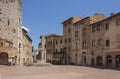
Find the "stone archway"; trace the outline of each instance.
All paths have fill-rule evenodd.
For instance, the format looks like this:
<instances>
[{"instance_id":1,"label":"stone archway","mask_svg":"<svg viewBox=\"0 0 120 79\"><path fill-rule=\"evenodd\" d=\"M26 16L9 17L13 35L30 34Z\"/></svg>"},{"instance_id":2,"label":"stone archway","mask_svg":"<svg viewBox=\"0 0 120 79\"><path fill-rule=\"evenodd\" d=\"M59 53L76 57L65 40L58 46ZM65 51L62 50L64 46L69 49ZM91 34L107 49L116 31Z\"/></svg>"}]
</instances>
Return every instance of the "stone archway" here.
<instances>
[{"instance_id":1,"label":"stone archway","mask_svg":"<svg viewBox=\"0 0 120 79\"><path fill-rule=\"evenodd\" d=\"M7 65L8 63L8 54L6 52L2 52L1 54L0 52L0 65Z\"/></svg>"},{"instance_id":2,"label":"stone archway","mask_svg":"<svg viewBox=\"0 0 120 79\"><path fill-rule=\"evenodd\" d=\"M112 67L112 58L109 54L106 58L107 63L107 67Z\"/></svg>"},{"instance_id":3,"label":"stone archway","mask_svg":"<svg viewBox=\"0 0 120 79\"><path fill-rule=\"evenodd\" d=\"M120 55L116 55L116 67L120 67Z\"/></svg>"},{"instance_id":4,"label":"stone archway","mask_svg":"<svg viewBox=\"0 0 120 79\"><path fill-rule=\"evenodd\" d=\"M75 58L75 62L77 65L78 60L77 62L78 58L78 55L76 53Z\"/></svg>"},{"instance_id":5,"label":"stone archway","mask_svg":"<svg viewBox=\"0 0 120 79\"><path fill-rule=\"evenodd\" d=\"M94 58L92 58L91 61L92 66L94 66L95 65L94 60Z\"/></svg>"},{"instance_id":6,"label":"stone archway","mask_svg":"<svg viewBox=\"0 0 120 79\"><path fill-rule=\"evenodd\" d=\"M103 64L103 60L101 56L99 56L96 58L96 62L97 66L102 66Z\"/></svg>"},{"instance_id":7,"label":"stone archway","mask_svg":"<svg viewBox=\"0 0 120 79\"><path fill-rule=\"evenodd\" d=\"M83 52L82 55L82 65L86 65L86 52Z\"/></svg>"}]
</instances>

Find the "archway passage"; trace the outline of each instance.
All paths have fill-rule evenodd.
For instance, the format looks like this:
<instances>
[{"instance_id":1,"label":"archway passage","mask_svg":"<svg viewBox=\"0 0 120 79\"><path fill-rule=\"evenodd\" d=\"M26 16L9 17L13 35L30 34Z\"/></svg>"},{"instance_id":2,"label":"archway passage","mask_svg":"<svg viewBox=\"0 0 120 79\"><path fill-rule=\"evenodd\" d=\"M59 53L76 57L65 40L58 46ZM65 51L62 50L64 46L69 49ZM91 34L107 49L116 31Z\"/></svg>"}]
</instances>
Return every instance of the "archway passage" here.
<instances>
[{"instance_id":1,"label":"archway passage","mask_svg":"<svg viewBox=\"0 0 120 79\"><path fill-rule=\"evenodd\" d=\"M83 52L82 55L82 65L86 65L86 52Z\"/></svg>"},{"instance_id":2,"label":"archway passage","mask_svg":"<svg viewBox=\"0 0 120 79\"><path fill-rule=\"evenodd\" d=\"M8 63L8 54L4 52L3 52L1 53L0 54L0 65L7 65Z\"/></svg>"},{"instance_id":3,"label":"archway passage","mask_svg":"<svg viewBox=\"0 0 120 79\"><path fill-rule=\"evenodd\" d=\"M116 67L120 67L120 55L116 55Z\"/></svg>"},{"instance_id":4,"label":"archway passage","mask_svg":"<svg viewBox=\"0 0 120 79\"><path fill-rule=\"evenodd\" d=\"M107 57L107 67L112 67L112 58L109 54Z\"/></svg>"},{"instance_id":5,"label":"archway passage","mask_svg":"<svg viewBox=\"0 0 120 79\"><path fill-rule=\"evenodd\" d=\"M94 59L92 57L91 62L92 66L96 65L94 63Z\"/></svg>"},{"instance_id":6,"label":"archway passage","mask_svg":"<svg viewBox=\"0 0 120 79\"><path fill-rule=\"evenodd\" d=\"M101 56L98 56L97 59L97 66L102 66L103 64L103 60Z\"/></svg>"}]
</instances>

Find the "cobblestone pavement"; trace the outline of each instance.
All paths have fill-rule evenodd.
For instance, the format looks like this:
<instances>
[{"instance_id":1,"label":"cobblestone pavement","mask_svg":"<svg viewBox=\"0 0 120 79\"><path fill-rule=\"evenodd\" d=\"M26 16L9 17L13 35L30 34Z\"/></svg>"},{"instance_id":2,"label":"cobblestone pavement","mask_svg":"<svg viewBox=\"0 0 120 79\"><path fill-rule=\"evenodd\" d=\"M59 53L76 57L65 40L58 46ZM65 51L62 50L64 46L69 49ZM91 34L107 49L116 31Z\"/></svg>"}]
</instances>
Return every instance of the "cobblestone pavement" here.
<instances>
[{"instance_id":1,"label":"cobblestone pavement","mask_svg":"<svg viewBox=\"0 0 120 79\"><path fill-rule=\"evenodd\" d=\"M119 70L105 69L92 68L88 67L78 66L63 66L65 65L61 66L63 65L59 66L45 67L22 67L16 66L12 67L8 66L0 66L0 79L120 79L120 72Z\"/></svg>"}]
</instances>

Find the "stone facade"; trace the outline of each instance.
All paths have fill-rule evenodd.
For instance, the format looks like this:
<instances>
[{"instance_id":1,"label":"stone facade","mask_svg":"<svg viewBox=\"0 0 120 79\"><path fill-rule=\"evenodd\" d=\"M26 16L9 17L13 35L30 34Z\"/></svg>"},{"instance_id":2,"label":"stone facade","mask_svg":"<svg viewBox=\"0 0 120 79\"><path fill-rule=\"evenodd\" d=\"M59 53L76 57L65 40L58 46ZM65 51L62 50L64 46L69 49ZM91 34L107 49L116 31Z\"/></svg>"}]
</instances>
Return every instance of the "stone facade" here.
<instances>
[{"instance_id":1,"label":"stone facade","mask_svg":"<svg viewBox=\"0 0 120 79\"><path fill-rule=\"evenodd\" d=\"M25 65L29 65L33 63L33 56L32 45L32 41L28 34L26 33L28 33L25 29L22 30L23 32L22 31L23 35L23 55L21 56L23 60L23 64Z\"/></svg>"},{"instance_id":2,"label":"stone facade","mask_svg":"<svg viewBox=\"0 0 120 79\"><path fill-rule=\"evenodd\" d=\"M73 24L74 26L73 34L74 38L73 36L73 43L72 41L73 45L72 43L73 48L72 53L74 54L73 57L74 61L73 62L74 64L78 64L79 66L79 64L86 65L84 64L89 64L89 58L86 58L86 54L89 54L89 50L90 40L89 42L90 38L90 32L89 28L90 30L89 25L91 24L104 19L106 17L102 14L95 14L95 15L84 18L77 22Z\"/></svg>"},{"instance_id":3,"label":"stone facade","mask_svg":"<svg viewBox=\"0 0 120 79\"><path fill-rule=\"evenodd\" d=\"M63 47L65 47L66 51L66 61L65 59L66 64L86 65L98 66L113 67L120 67L120 43L119 39L120 31L119 25L120 27L120 13L118 13L116 14L109 16L111 17L105 18L106 17L102 14L96 14L92 16L87 17L82 19L80 19L76 22L70 23L71 18L63 22L63 36L64 42ZM71 37L71 40L68 39ZM69 48L70 47L72 48Z\"/></svg>"},{"instance_id":4,"label":"stone facade","mask_svg":"<svg viewBox=\"0 0 120 79\"><path fill-rule=\"evenodd\" d=\"M95 66L114 67L120 67L120 31L120 13L114 14L113 14L109 17L106 18L103 14L100 14L96 13L95 15L84 18L83 19L79 17L72 17L62 22L63 26L63 36L55 35L50 34L50 35L45 36L45 41L44 45L46 50L46 55L47 61L54 64L56 63L60 63L61 62L56 60L60 58L62 59L62 64L66 64L85 65ZM48 61L49 60L51 61Z\"/></svg>"},{"instance_id":5,"label":"stone facade","mask_svg":"<svg viewBox=\"0 0 120 79\"><path fill-rule=\"evenodd\" d=\"M59 41L63 39L62 36L61 36L54 34L50 34L48 35L44 35L40 37L41 39L41 43L39 45L38 50L39 48L39 53L37 58L39 59L40 57L40 61L44 61L48 63L56 64L56 60L57 61L61 62L62 60L62 52L61 54L60 49L62 49L62 43L58 43L61 42Z\"/></svg>"},{"instance_id":6,"label":"stone facade","mask_svg":"<svg viewBox=\"0 0 120 79\"><path fill-rule=\"evenodd\" d=\"M1 64L4 65L9 65L7 64L11 65L15 65L17 61L17 50L14 46L13 48L13 43L12 42L7 40L8 39L4 39L0 38L0 66Z\"/></svg>"},{"instance_id":7,"label":"stone facade","mask_svg":"<svg viewBox=\"0 0 120 79\"><path fill-rule=\"evenodd\" d=\"M63 64L64 61L63 56L64 52L63 51L64 47L63 49L63 36L56 35L58 36L54 38L55 46L55 51L53 53L53 57L54 61L53 64Z\"/></svg>"},{"instance_id":8,"label":"stone facade","mask_svg":"<svg viewBox=\"0 0 120 79\"><path fill-rule=\"evenodd\" d=\"M23 32L22 29L22 4L21 0L0 0L0 36L2 39L6 39L11 42L12 42L13 46L11 47L16 48L16 51L12 51L17 55L13 55L12 58L15 59L16 59L16 63L14 64L20 65L24 65L24 63L23 63L25 60L23 56L28 49L29 49L30 51L29 46L27 50L25 47L22 46L25 46L25 42L23 42L27 40L23 38L25 37ZM9 57L11 61L11 56L9 55L8 55L8 59ZM7 52L5 53L9 54L9 52ZM31 47L31 43L30 41L30 45ZM8 60L9 62L9 59Z\"/></svg>"},{"instance_id":9,"label":"stone facade","mask_svg":"<svg viewBox=\"0 0 120 79\"><path fill-rule=\"evenodd\" d=\"M62 22L63 26L63 47L65 50L65 64L68 64L73 63L74 60L72 58L73 56L72 53L73 55L72 50L73 46L72 48L73 44L72 46L73 35L72 37L73 33L72 35L73 30L73 26L74 28L73 23L74 23L80 20L81 18L78 16L74 17L72 17Z\"/></svg>"},{"instance_id":10,"label":"stone facade","mask_svg":"<svg viewBox=\"0 0 120 79\"><path fill-rule=\"evenodd\" d=\"M95 23L91 25L90 26L93 31L91 31L91 38L90 36L91 41L95 40L96 44L93 46L91 46L90 51L91 49L92 53L91 59L92 59L94 60L90 62L94 64L92 65L97 65L111 67L120 67L120 40L119 42L120 38L119 40L120 30L120 13L118 13L113 15L112 15L109 17L99 22Z\"/></svg>"}]
</instances>

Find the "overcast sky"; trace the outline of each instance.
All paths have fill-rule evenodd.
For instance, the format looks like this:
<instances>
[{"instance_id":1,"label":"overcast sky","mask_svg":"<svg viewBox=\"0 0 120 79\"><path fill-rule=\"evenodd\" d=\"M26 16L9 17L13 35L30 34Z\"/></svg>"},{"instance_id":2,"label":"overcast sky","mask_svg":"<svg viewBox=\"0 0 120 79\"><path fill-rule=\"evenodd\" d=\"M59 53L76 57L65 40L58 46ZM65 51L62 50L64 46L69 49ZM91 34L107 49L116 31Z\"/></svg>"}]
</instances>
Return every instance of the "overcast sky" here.
<instances>
[{"instance_id":1,"label":"overcast sky","mask_svg":"<svg viewBox=\"0 0 120 79\"><path fill-rule=\"evenodd\" d=\"M83 18L88 16L93 15L96 13L102 13L106 16L110 16L111 13L115 13L120 12L120 0L23 0L23 26L24 26L30 29L30 30L29 34L33 41L33 47L34 45L36 49L37 48L40 41L39 37L42 35L55 33L61 35L63 34L61 22L70 17L75 16L79 16L83 17Z\"/></svg>"}]
</instances>

